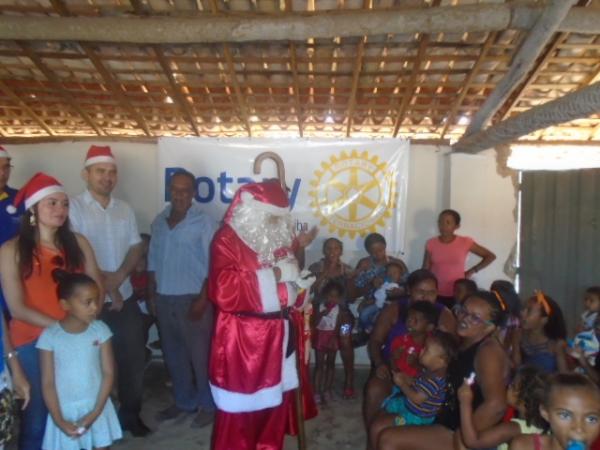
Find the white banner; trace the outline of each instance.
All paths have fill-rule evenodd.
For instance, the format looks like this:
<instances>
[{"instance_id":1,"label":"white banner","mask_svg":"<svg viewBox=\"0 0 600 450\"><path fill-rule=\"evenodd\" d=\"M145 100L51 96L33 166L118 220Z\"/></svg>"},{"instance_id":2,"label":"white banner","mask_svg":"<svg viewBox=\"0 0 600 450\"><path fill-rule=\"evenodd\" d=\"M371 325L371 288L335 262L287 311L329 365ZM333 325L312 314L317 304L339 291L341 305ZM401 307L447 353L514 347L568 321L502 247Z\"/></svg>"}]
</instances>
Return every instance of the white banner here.
<instances>
[{"instance_id":1,"label":"white banner","mask_svg":"<svg viewBox=\"0 0 600 450\"><path fill-rule=\"evenodd\" d=\"M284 162L287 184L290 190L291 211L298 231L317 225L320 229L319 236L307 251L307 262L317 261L322 255L322 242L333 235L344 242L344 261L353 265L366 254L363 246L364 238L369 232L378 232L386 237L389 254L402 258L404 249L409 147L408 141L396 139L370 140L353 139L349 140L261 139L160 138L159 143L159 173L161 202L168 202L167 181L173 173L182 168L195 175L198 189L197 200L214 219L220 221L238 187L245 183L278 177L273 160L264 160L259 176L253 173L254 158L262 152L272 151L278 154Z\"/></svg>"}]
</instances>

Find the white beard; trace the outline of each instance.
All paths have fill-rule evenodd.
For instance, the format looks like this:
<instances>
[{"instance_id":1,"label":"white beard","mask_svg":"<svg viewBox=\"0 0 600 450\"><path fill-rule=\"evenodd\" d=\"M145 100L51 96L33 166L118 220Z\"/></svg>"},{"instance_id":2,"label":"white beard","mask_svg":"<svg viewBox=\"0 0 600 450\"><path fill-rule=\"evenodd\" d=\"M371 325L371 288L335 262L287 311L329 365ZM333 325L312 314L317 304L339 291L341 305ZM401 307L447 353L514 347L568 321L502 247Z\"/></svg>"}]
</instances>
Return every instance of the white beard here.
<instances>
[{"instance_id":1,"label":"white beard","mask_svg":"<svg viewBox=\"0 0 600 450\"><path fill-rule=\"evenodd\" d=\"M271 266L275 264L277 259L274 252L282 248L291 247L293 239L293 224L290 214L286 214L282 216L275 216L272 214L240 203L234 210L229 224L234 230L240 239L257 254L260 265ZM278 219L275 222L271 223L274 216Z\"/></svg>"}]
</instances>

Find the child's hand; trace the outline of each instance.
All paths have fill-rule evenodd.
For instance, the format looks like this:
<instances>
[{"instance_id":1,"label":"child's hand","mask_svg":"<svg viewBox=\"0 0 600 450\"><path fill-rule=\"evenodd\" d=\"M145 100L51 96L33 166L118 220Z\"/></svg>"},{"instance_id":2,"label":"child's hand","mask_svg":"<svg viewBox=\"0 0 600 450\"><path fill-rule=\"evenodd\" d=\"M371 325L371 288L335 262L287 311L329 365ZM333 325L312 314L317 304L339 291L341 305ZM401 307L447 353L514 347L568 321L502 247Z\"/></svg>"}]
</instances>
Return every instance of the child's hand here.
<instances>
[{"instance_id":1,"label":"child's hand","mask_svg":"<svg viewBox=\"0 0 600 450\"><path fill-rule=\"evenodd\" d=\"M86 431L90 428L97 418L97 413L96 415L93 411L82 418L77 422L78 427L82 428Z\"/></svg>"},{"instance_id":2,"label":"child's hand","mask_svg":"<svg viewBox=\"0 0 600 450\"><path fill-rule=\"evenodd\" d=\"M388 380L391 378L390 374L390 370L388 366L385 364L380 364L377 368L375 373L377 378L384 380Z\"/></svg>"},{"instance_id":3,"label":"child's hand","mask_svg":"<svg viewBox=\"0 0 600 450\"><path fill-rule=\"evenodd\" d=\"M412 378L405 374L401 372L395 372L397 371L393 372L393 383L400 387L408 385L410 385L412 381Z\"/></svg>"},{"instance_id":4,"label":"child's hand","mask_svg":"<svg viewBox=\"0 0 600 450\"><path fill-rule=\"evenodd\" d=\"M468 404L472 404L474 395L473 394L472 388L467 379L465 378L462 385L461 386L458 390L458 397L460 402L463 403Z\"/></svg>"},{"instance_id":5,"label":"child's hand","mask_svg":"<svg viewBox=\"0 0 600 450\"><path fill-rule=\"evenodd\" d=\"M57 424L59 427L67 436L72 437L76 437L80 436L79 429L78 431L79 426L76 424L63 420L61 420L61 422Z\"/></svg>"}]
</instances>

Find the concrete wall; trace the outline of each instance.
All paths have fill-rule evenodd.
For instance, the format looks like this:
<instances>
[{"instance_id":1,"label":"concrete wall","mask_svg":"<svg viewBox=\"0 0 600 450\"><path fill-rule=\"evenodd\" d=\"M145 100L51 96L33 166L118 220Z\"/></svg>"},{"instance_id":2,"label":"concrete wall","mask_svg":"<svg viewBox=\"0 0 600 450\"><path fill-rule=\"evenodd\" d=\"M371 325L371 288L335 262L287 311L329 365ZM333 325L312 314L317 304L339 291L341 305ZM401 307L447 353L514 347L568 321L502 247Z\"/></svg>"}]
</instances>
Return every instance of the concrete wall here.
<instances>
[{"instance_id":1,"label":"concrete wall","mask_svg":"<svg viewBox=\"0 0 600 450\"><path fill-rule=\"evenodd\" d=\"M516 239L516 225L513 215L515 196L509 179L500 177L496 172L494 154L474 155L449 155L447 147L415 145L411 148L407 204L406 247L403 258L411 270L421 267L425 242L429 238L437 234L437 215L442 209L451 208L458 210L464 219L459 233L471 236L479 243L497 253L498 259L491 267L476 275L476 281L483 287L488 287L491 281L498 278L507 278L502 271L503 265ZM119 181L115 195L129 202L135 209L141 231L148 231L151 222L161 206L158 193L158 165L157 145L109 142L119 162ZM37 171L45 171L55 176L63 182L69 194L78 194L84 187L80 174L85 154L90 144L86 142L70 143L61 143L6 146L12 156L15 168L11 176L11 185L18 187ZM368 358L363 348L357 352L357 363L368 363Z\"/></svg>"}]
</instances>

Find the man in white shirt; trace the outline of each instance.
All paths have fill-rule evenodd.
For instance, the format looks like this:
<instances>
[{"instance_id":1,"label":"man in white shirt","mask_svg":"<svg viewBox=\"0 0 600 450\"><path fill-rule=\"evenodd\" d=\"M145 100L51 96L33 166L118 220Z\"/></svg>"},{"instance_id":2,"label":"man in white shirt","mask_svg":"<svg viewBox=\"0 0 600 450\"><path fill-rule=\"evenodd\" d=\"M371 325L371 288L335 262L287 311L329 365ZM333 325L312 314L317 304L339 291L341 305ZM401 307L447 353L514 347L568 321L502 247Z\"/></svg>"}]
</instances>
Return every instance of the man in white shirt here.
<instances>
[{"instance_id":1,"label":"man in white shirt","mask_svg":"<svg viewBox=\"0 0 600 450\"><path fill-rule=\"evenodd\" d=\"M128 277L143 253L143 247L133 210L126 202L113 198L111 194L117 182L117 166L110 147L91 146L87 154L82 176L87 185L86 191L71 199L69 216L73 230L82 234L90 241L100 268L103 272L105 288L107 295L100 319L107 323L113 334L113 345L117 369L117 382L120 406L119 416L123 429L128 430L136 437L143 437L151 431L140 419L143 375L145 364L145 346L141 313L136 301L132 299L133 290Z\"/></svg>"}]
</instances>

